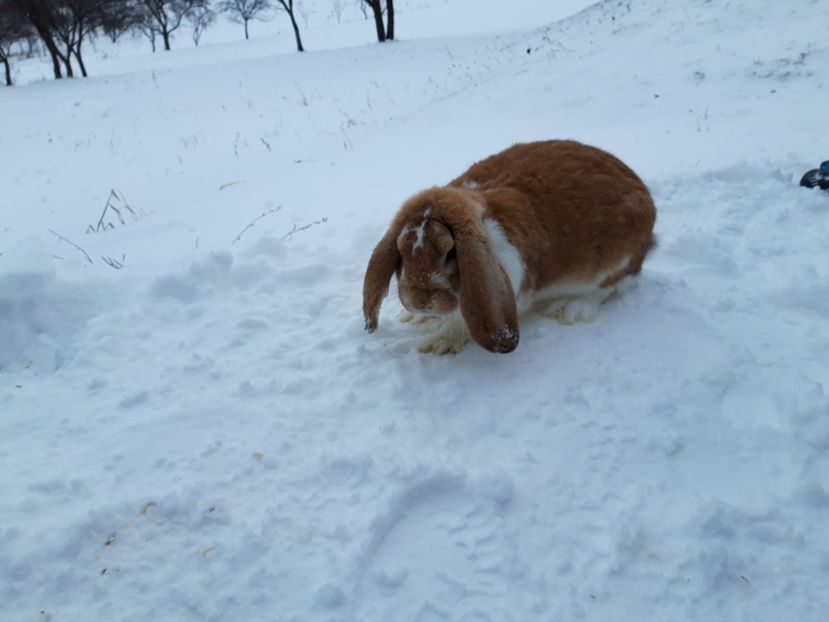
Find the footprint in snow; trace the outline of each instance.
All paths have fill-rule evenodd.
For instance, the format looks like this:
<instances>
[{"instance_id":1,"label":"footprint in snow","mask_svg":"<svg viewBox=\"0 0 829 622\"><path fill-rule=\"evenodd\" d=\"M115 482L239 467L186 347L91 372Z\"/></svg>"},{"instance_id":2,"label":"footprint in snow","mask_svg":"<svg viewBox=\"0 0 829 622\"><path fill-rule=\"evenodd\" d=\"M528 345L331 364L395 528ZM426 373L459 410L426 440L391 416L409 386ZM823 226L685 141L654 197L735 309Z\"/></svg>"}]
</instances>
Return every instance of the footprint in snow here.
<instances>
[{"instance_id":1,"label":"footprint in snow","mask_svg":"<svg viewBox=\"0 0 829 622\"><path fill-rule=\"evenodd\" d=\"M354 604L358 612L358 619L435 620L470 620L501 619L499 612L491 610L493 594L505 597L514 590L511 575L515 551L505 529L513 494L512 481L504 472L472 482L463 474L438 472L412 479L393 497L385 511L376 516L369 530L367 543L360 558L358 574L361 578L355 590Z\"/></svg>"}]
</instances>

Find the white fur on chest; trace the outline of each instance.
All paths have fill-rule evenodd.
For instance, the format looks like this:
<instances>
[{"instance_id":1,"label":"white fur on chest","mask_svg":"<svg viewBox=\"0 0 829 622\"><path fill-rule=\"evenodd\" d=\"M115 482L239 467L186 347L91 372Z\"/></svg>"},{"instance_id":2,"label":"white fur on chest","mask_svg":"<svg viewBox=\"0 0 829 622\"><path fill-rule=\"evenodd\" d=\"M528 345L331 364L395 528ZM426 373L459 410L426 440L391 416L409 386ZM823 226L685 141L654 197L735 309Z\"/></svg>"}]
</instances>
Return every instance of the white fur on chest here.
<instances>
[{"instance_id":1,"label":"white fur on chest","mask_svg":"<svg viewBox=\"0 0 829 622\"><path fill-rule=\"evenodd\" d=\"M520 291L524 276L525 268L523 260L519 252L509 241L501 225L493 219L489 218L484 220L484 225L488 234L493 250L499 262L509 278L513 291L517 297Z\"/></svg>"}]
</instances>

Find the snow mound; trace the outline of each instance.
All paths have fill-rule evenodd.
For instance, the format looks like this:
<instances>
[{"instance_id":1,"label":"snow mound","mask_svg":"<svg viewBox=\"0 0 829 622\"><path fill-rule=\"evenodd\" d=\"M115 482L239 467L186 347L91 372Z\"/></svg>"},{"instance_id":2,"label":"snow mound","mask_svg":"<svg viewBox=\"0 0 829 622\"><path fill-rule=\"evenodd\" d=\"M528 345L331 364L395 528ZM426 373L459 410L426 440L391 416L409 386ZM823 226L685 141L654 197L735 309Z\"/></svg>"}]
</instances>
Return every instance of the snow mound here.
<instances>
[{"instance_id":1,"label":"snow mound","mask_svg":"<svg viewBox=\"0 0 829 622\"><path fill-rule=\"evenodd\" d=\"M39 238L30 237L20 241L0 255L0 355L0 369L14 364L54 370L62 366L67 356L66 348L70 337L94 311L94 303L81 288L92 288L94 284L75 286L57 281L55 262L45 242Z\"/></svg>"}]
</instances>

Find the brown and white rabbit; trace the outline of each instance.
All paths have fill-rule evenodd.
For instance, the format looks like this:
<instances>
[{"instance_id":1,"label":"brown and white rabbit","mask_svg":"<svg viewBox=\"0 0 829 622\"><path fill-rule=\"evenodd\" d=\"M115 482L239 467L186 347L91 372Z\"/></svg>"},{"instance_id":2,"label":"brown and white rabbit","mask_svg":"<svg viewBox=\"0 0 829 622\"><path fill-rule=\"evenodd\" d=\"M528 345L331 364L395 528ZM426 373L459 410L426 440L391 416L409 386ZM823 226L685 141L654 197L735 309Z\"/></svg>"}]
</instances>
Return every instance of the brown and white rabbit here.
<instances>
[{"instance_id":1,"label":"brown and white rabbit","mask_svg":"<svg viewBox=\"0 0 829 622\"><path fill-rule=\"evenodd\" d=\"M531 308L566 323L594 320L600 304L609 297L625 276L638 273L652 242L656 210L648 188L630 168L608 152L573 141L553 140L516 145L473 165L468 171L445 186L428 189L407 200L372 253L364 279L363 306L367 331L376 330L381 303L387 294L391 278L396 273L401 304L410 312L443 318L442 326L420 346L420 352L458 352L470 337L488 351L505 353L516 349L519 339L518 314Z\"/></svg>"}]
</instances>

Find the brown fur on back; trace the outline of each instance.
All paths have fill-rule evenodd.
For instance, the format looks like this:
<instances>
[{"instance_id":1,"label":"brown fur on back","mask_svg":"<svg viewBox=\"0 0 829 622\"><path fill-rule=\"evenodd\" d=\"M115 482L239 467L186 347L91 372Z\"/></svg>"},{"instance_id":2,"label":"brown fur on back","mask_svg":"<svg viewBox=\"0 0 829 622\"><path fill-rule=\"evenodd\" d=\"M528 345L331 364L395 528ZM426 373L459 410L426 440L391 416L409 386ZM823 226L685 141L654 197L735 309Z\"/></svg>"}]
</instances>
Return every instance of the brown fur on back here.
<instances>
[{"instance_id":1,"label":"brown fur on back","mask_svg":"<svg viewBox=\"0 0 829 622\"><path fill-rule=\"evenodd\" d=\"M526 268L522 290L531 291L556 283L589 281L597 275L620 265L628 257L630 262L621 274L608 276L609 286L627 274L637 273L653 241L652 234L656 213L654 203L646 186L634 172L616 157L602 150L573 141L553 140L518 145L478 162L448 185L480 196L486 208L486 216L492 216L502 225L509 241L521 251Z\"/></svg>"}]
</instances>

